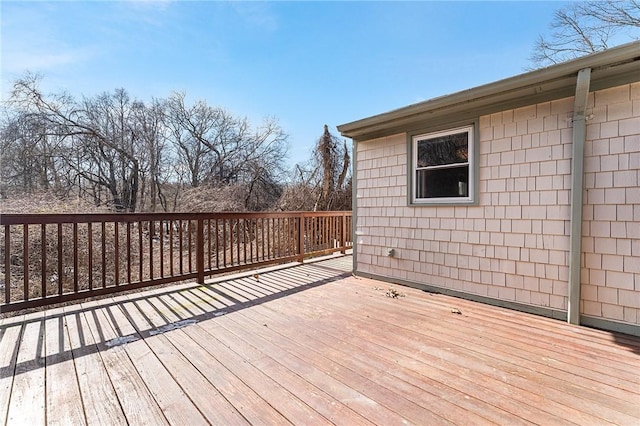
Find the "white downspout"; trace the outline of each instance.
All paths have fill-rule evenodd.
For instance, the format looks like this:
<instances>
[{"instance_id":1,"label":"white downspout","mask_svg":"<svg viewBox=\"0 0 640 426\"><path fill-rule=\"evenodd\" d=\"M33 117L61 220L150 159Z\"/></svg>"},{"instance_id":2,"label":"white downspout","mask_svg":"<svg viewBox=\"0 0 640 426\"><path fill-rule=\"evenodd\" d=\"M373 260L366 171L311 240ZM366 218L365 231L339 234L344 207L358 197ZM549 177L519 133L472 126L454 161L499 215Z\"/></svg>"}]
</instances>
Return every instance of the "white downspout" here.
<instances>
[{"instance_id":1,"label":"white downspout","mask_svg":"<svg viewBox=\"0 0 640 426\"><path fill-rule=\"evenodd\" d=\"M580 325L581 276L582 228L584 147L586 136L586 110L589 91L591 68L585 68L578 72L574 102L573 125L572 156L571 197L570 222L569 274L568 289L568 302L567 319L568 323Z\"/></svg>"}]
</instances>

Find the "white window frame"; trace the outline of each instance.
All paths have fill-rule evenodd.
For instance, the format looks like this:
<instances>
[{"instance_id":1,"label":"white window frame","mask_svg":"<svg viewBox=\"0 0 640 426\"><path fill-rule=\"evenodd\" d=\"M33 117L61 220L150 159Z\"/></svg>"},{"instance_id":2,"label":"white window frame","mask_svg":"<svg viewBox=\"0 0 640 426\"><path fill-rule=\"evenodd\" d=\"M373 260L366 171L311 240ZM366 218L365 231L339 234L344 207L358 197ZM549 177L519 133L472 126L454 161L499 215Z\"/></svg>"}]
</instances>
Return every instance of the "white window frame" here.
<instances>
[{"instance_id":1,"label":"white window frame","mask_svg":"<svg viewBox=\"0 0 640 426\"><path fill-rule=\"evenodd\" d=\"M411 137L412 162L410 182L411 182L411 196L410 200L412 205L430 205L453 204L475 204L476 178L475 137L474 124L440 131L427 133L421 133ZM467 196L451 197L443 197L417 198L418 181L417 183L417 171L422 170L431 170L458 167L463 163L457 163L449 165L440 165L423 167L417 168L418 152L418 142L423 140L446 136L467 131L468 137L468 161L466 162L468 169L468 173Z\"/></svg>"}]
</instances>

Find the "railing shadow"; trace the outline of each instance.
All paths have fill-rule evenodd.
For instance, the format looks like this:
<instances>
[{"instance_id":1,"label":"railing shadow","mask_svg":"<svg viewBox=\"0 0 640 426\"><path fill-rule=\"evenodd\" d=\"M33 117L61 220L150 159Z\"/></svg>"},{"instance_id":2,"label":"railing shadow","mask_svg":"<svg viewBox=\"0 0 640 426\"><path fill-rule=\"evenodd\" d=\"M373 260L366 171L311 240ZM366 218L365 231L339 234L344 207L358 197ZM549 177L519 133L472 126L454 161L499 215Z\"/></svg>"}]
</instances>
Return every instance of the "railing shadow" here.
<instances>
[{"instance_id":1,"label":"railing shadow","mask_svg":"<svg viewBox=\"0 0 640 426\"><path fill-rule=\"evenodd\" d=\"M203 285L191 284L117 297L5 319L0 328L0 379L18 375L40 368L94 354L136 341L271 301L282 298L350 276L350 255L337 258L254 274L240 276L232 279L220 280Z\"/></svg>"}]
</instances>

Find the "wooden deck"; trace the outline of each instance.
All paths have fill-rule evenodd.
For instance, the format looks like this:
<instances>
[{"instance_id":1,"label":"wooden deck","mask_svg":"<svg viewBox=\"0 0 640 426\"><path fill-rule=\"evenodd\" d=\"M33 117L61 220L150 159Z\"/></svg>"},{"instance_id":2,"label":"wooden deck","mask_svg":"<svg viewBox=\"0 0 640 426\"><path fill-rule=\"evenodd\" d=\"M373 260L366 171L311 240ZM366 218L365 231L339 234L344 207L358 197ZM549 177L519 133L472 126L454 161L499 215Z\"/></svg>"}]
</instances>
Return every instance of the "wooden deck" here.
<instances>
[{"instance_id":1,"label":"wooden deck","mask_svg":"<svg viewBox=\"0 0 640 426\"><path fill-rule=\"evenodd\" d=\"M221 280L205 286L185 285L91 302L0 320L0 422L12 425L62 424L174 424L183 425L290 424L422 424L506 424L600 424L639 425L640 417L640 339L569 325L558 321L397 286L398 293L389 293L389 284L351 277L349 255L240 278Z\"/></svg>"}]
</instances>

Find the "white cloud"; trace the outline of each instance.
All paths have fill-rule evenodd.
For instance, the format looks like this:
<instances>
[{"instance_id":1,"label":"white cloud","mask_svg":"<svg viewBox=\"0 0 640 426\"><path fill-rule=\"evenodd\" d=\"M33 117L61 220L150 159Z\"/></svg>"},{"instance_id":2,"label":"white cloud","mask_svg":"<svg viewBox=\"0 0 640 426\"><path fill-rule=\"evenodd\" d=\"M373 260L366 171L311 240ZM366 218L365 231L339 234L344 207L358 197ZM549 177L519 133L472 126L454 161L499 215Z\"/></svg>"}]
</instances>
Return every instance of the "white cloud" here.
<instances>
[{"instance_id":1,"label":"white cloud","mask_svg":"<svg viewBox=\"0 0 640 426\"><path fill-rule=\"evenodd\" d=\"M57 69L58 67L71 65L86 61L93 55L81 49L75 49L51 51L30 50L17 48L8 48L3 50L3 72L12 73L22 73L26 71L41 72L51 71Z\"/></svg>"},{"instance_id":2,"label":"white cloud","mask_svg":"<svg viewBox=\"0 0 640 426\"><path fill-rule=\"evenodd\" d=\"M132 5L136 8L143 9L156 9L163 10L167 9L174 0L125 0L125 3Z\"/></svg>"},{"instance_id":3,"label":"white cloud","mask_svg":"<svg viewBox=\"0 0 640 426\"><path fill-rule=\"evenodd\" d=\"M268 3L262 2L254 2L234 1L231 4L235 12L249 25L272 33L278 29L278 20L276 15L272 11Z\"/></svg>"}]
</instances>

